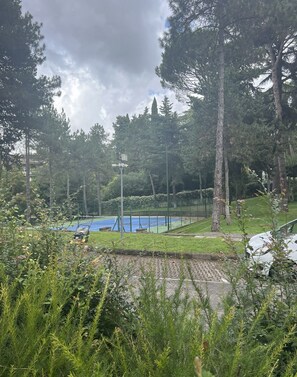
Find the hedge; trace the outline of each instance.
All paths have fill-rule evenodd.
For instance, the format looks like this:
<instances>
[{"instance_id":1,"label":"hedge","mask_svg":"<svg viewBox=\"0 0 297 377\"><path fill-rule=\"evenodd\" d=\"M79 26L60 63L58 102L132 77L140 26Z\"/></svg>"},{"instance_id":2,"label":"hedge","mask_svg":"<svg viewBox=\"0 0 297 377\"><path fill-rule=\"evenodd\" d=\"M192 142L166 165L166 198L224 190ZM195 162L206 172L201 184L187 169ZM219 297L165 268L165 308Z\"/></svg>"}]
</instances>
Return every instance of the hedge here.
<instances>
[{"instance_id":1,"label":"hedge","mask_svg":"<svg viewBox=\"0 0 297 377\"><path fill-rule=\"evenodd\" d=\"M132 196L124 197L124 207L131 209L141 209L152 208L167 207L167 194L156 194L155 199L153 195L147 196ZM181 191L176 194L176 206L184 206L196 204L200 201L200 190L194 190L192 191ZM102 209L104 213L109 214L117 213L120 206L120 197L102 202ZM207 188L202 191L203 201L205 200L210 201L213 196L213 188ZM173 200L173 196L174 195L170 194L170 202L172 207Z\"/></svg>"}]
</instances>

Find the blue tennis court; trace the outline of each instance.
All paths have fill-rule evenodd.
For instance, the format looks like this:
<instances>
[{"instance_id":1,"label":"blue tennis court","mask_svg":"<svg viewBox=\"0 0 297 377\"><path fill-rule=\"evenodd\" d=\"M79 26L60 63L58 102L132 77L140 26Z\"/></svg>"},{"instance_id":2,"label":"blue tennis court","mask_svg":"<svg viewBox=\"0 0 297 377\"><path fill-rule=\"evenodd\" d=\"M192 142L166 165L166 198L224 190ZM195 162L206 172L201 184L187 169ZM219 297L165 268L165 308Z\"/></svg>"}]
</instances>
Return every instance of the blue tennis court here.
<instances>
[{"instance_id":1,"label":"blue tennis court","mask_svg":"<svg viewBox=\"0 0 297 377\"><path fill-rule=\"evenodd\" d=\"M123 224L124 232L129 232L146 231L150 232L159 233L163 232L169 229L175 228L179 226L186 225L187 221L179 217L169 217L169 226L168 223L168 216L123 216ZM90 231L104 231L108 230L113 231L120 231L121 228L120 219L119 217L106 217L102 218L86 219L78 222L74 222L70 225L64 227L70 231L75 231L78 226L82 227L86 226L89 227Z\"/></svg>"}]
</instances>

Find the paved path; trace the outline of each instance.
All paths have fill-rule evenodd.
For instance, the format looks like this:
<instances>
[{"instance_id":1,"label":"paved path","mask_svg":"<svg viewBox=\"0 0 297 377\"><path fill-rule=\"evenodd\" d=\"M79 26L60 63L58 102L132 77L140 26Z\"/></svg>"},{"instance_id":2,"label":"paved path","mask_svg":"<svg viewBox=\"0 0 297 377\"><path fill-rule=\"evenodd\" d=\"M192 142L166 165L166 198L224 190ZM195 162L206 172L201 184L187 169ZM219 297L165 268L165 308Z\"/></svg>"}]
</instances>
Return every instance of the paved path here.
<instances>
[{"instance_id":1,"label":"paved path","mask_svg":"<svg viewBox=\"0 0 297 377\"><path fill-rule=\"evenodd\" d=\"M233 241L242 241L243 239L243 235L238 233L233 233L213 232L203 232L205 233L193 234L171 233L167 234L167 236L173 236L171 237L178 236L182 236L186 237L188 236L196 238L216 238L229 239ZM246 238L250 239L254 234L248 234L247 233Z\"/></svg>"},{"instance_id":2,"label":"paved path","mask_svg":"<svg viewBox=\"0 0 297 377\"><path fill-rule=\"evenodd\" d=\"M197 296L192 280L193 279L195 284L204 292L209 294L211 305L218 310L221 300L230 288L226 274L224 272L224 261L220 260L205 260L193 259L183 260L176 258L152 257L147 256L117 255L116 257L120 265L124 267L128 267L132 274L132 283L137 287L139 279L144 271L154 271L156 276L160 281L166 279L167 291L169 295L174 292L180 280L182 274L185 278L183 288L184 291L189 293L193 297Z\"/></svg>"},{"instance_id":3,"label":"paved path","mask_svg":"<svg viewBox=\"0 0 297 377\"><path fill-rule=\"evenodd\" d=\"M226 277L223 271L223 262L219 260L210 260L188 259L158 257L123 255L116 255L121 265L130 267L134 276L140 277L143 270L151 270L155 272L157 278L179 279L182 274L184 275L186 279L191 279L191 273L194 281L201 281L210 282L208 281L222 282L226 282Z\"/></svg>"}]
</instances>

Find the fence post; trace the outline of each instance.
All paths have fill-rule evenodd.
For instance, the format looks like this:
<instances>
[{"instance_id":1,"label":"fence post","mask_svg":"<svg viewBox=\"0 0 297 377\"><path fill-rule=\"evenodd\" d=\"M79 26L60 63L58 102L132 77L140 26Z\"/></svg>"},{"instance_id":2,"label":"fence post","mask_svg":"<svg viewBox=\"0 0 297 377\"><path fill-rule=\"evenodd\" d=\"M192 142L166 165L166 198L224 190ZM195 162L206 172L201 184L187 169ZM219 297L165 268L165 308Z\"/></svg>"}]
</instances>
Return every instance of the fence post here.
<instances>
[{"instance_id":1,"label":"fence post","mask_svg":"<svg viewBox=\"0 0 297 377\"><path fill-rule=\"evenodd\" d=\"M198 222L199 205L199 201L200 202L198 198L197 200L197 204L196 213L196 218Z\"/></svg>"},{"instance_id":2,"label":"fence post","mask_svg":"<svg viewBox=\"0 0 297 377\"><path fill-rule=\"evenodd\" d=\"M120 225L120 208L118 208L118 216L117 220L118 224L118 230L120 233L120 228L121 230Z\"/></svg>"},{"instance_id":3,"label":"fence post","mask_svg":"<svg viewBox=\"0 0 297 377\"><path fill-rule=\"evenodd\" d=\"M130 205L130 231L132 234L132 210Z\"/></svg>"}]
</instances>

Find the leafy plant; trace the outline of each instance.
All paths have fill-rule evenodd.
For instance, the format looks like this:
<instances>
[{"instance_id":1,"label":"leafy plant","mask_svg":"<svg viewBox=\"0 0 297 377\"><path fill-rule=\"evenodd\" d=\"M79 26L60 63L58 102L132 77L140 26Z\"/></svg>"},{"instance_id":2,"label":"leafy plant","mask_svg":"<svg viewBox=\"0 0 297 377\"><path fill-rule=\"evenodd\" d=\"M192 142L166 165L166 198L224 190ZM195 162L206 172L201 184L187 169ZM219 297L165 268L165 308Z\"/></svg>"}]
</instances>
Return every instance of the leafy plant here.
<instances>
[{"instance_id":1,"label":"leafy plant","mask_svg":"<svg viewBox=\"0 0 297 377\"><path fill-rule=\"evenodd\" d=\"M192 375L194 370L193 362L197 346L202 335L201 323L199 319L199 310L187 294L183 295L183 277L172 294L168 296L168 287L166 281L157 282L154 272L142 273L139 290L135 296L137 320L134 333L130 334L118 329L111 340L107 344L109 351L111 369L110 373L114 376L122 375L137 376L179 376Z\"/></svg>"}]
</instances>

